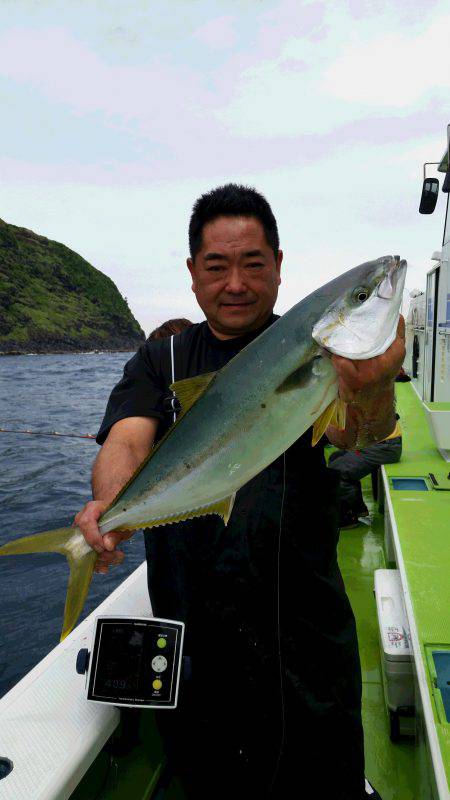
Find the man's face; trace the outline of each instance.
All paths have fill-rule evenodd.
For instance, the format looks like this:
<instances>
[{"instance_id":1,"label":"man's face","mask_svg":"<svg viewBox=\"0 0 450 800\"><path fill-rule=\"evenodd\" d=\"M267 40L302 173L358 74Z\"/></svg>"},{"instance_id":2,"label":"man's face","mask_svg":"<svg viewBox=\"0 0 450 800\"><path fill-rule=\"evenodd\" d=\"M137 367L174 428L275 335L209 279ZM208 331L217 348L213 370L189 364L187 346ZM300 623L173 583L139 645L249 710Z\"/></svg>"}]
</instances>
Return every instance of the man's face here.
<instances>
[{"instance_id":1,"label":"man's face","mask_svg":"<svg viewBox=\"0 0 450 800\"><path fill-rule=\"evenodd\" d=\"M273 251L267 242L262 224L254 217L233 217L221 216L204 226L202 232L202 245L193 262L191 258L186 259L192 278L192 288L213 332L221 339L231 338L259 328L270 316L278 294L278 287L281 281L280 272L282 252L275 258Z\"/></svg>"}]
</instances>

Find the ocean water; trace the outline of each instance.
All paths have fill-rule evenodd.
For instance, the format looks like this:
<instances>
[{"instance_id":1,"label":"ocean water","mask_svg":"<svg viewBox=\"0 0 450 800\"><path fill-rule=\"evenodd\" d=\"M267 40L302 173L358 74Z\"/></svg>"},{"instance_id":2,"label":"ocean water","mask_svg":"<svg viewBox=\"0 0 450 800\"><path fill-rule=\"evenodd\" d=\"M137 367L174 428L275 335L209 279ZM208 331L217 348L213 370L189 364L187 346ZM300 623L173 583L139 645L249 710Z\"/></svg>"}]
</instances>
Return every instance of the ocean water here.
<instances>
[{"instance_id":1,"label":"ocean water","mask_svg":"<svg viewBox=\"0 0 450 800\"><path fill-rule=\"evenodd\" d=\"M111 389L121 376L123 367L131 354L123 353L91 354L10 356L0 358L0 428L27 428L40 431L56 430L62 432L97 433ZM98 448L94 440L0 433L0 545L13 538L71 524L76 513L90 498L90 470ZM59 642L68 576L67 561L57 553L0 557L0 697L4 694ZM110 569L107 575L94 575L87 601L80 622L145 559L143 536L138 532L121 547L127 553L123 565Z\"/></svg>"}]
</instances>

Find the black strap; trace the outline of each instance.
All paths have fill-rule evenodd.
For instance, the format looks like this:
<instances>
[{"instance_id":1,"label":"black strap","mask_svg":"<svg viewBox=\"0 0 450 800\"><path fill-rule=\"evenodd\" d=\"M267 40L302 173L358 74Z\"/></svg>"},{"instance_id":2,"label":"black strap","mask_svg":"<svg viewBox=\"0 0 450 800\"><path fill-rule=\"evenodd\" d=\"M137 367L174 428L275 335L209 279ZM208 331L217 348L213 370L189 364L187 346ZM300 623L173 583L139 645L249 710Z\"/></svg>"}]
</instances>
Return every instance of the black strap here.
<instances>
[{"instance_id":1,"label":"black strap","mask_svg":"<svg viewBox=\"0 0 450 800\"><path fill-rule=\"evenodd\" d=\"M165 397L163 401L163 411L172 417L171 421L173 421L173 415L174 413L178 414L181 409L181 406L177 398L174 394L170 394L170 396Z\"/></svg>"}]
</instances>

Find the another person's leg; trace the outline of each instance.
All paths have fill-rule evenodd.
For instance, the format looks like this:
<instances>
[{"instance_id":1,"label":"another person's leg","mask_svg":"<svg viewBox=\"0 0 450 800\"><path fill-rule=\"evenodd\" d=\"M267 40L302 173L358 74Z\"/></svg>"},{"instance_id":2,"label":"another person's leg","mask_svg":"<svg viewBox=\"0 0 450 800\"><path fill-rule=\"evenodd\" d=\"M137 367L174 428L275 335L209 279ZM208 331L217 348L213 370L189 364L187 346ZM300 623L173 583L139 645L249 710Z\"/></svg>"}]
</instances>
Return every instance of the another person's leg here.
<instances>
[{"instance_id":1,"label":"another person's leg","mask_svg":"<svg viewBox=\"0 0 450 800\"><path fill-rule=\"evenodd\" d=\"M338 450L331 455L328 464L329 468L333 469L339 474L340 484L341 523L346 524L348 517L356 518L354 524L357 525L357 515L367 515L368 511L363 499L360 481L360 478L371 472L371 468L367 466L362 454L351 451Z\"/></svg>"},{"instance_id":2,"label":"another person's leg","mask_svg":"<svg viewBox=\"0 0 450 800\"><path fill-rule=\"evenodd\" d=\"M328 464L329 468L336 470L340 476L341 520L343 524L357 524L357 516L368 512L362 497L360 480L367 475L375 468L383 464L400 461L402 449L402 441L401 436L369 446L359 451L347 451L339 450L331 455Z\"/></svg>"}]
</instances>

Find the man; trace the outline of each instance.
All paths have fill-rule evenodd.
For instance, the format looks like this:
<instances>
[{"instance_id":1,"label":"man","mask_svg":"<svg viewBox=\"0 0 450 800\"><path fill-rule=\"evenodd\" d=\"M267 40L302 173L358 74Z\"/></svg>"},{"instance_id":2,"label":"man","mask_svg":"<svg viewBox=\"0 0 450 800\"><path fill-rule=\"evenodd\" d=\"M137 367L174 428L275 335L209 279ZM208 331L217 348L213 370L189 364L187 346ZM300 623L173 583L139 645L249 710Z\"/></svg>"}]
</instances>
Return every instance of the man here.
<instances>
[{"instance_id":1,"label":"man","mask_svg":"<svg viewBox=\"0 0 450 800\"><path fill-rule=\"evenodd\" d=\"M182 683L178 710L157 712L158 723L169 756L189 798L295 797L358 800L365 797L362 730L360 714L361 682L354 621L337 564L338 516L337 477L326 468L321 447L311 448L310 430L279 458L239 490L227 528L216 515L147 531L146 540L150 596L154 614L186 621L185 650L192 672ZM277 318L273 313L279 287L282 258L275 219L267 201L254 190L230 184L198 198L189 225L190 258L186 259L195 296L207 319L173 337L175 381L219 369ZM172 375L168 339L145 344L125 367L123 380L113 390L97 440L103 444L93 469L93 500L75 518L87 540L98 551L97 571L102 572L124 557L114 546L130 535L113 532L101 538L96 524L102 512L172 421L165 407ZM349 402L347 446L381 440L394 429L393 380L404 357L404 344L400 336L385 355L364 363L334 357L342 398ZM326 431L332 442L335 431Z\"/></svg>"}]
</instances>

